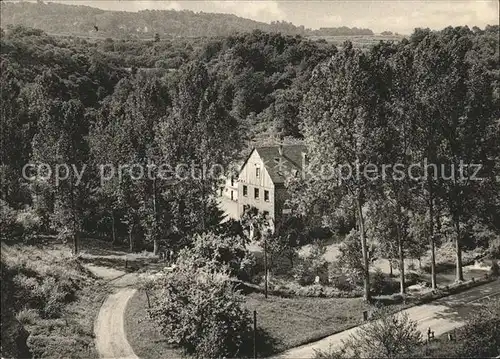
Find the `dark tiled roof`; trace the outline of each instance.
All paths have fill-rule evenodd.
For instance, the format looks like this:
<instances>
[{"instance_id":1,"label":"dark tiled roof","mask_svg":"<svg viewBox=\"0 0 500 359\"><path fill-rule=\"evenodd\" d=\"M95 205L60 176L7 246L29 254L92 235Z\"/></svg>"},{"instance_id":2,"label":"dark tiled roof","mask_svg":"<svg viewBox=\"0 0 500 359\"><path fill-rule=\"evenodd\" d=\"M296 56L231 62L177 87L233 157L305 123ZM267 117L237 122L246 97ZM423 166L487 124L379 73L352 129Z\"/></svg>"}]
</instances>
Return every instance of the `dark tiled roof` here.
<instances>
[{"instance_id":1,"label":"dark tiled roof","mask_svg":"<svg viewBox=\"0 0 500 359\"><path fill-rule=\"evenodd\" d=\"M266 169L272 180L275 184L284 183L286 178L291 175L296 171L300 174L302 170L303 160L303 153L307 153L307 148L303 145L282 145L282 156L279 152L279 145L274 146L264 147L256 147L255 149L263 161Z\"/></svg>"}]
</instances>

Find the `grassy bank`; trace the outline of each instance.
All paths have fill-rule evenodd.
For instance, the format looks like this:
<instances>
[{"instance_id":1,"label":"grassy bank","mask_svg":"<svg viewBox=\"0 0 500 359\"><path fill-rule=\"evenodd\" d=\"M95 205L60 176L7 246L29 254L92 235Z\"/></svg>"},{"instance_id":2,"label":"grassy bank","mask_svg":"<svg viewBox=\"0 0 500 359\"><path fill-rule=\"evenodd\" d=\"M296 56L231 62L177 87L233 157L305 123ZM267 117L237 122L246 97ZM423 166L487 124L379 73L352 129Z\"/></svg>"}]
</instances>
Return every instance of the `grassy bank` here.
<instances>
[{"instance_id":1,"label":"grassy bank","mask_svg":"<svg viewBox=\"0 0 500 359\"><path fill-rule=\"evenodd\" d=\"M97 358L94 342L93 324L103 300L108 294L105 288L82 264L80 260L71 256L70 248L61 247L49 249L41 247L24 245L14 245L8 246L2 243L2 261L5 271L4 275L10 280L9 292L1 294L8 296L10 304L8 310L24 328L29 333L26 341L30 351L34 357L43 358ZM2 312L2 323L6 317Z\"/></svg>"},{"instance_id":2,"label":"grassy bank","mask_svg":"<svg viewBox=\"0 0 500 359\"><path fill-rule=\"evenodd\" d=\"M144 291L139 290L129 301L125 313L124 325L126 334L129 342L137 356L143 359L163 359L180 357L180 351L175 350L173 346L168 343L166 339L159 331L157 327L149 317L147 313L147 299Z\"/></svg>"}]
</instances>

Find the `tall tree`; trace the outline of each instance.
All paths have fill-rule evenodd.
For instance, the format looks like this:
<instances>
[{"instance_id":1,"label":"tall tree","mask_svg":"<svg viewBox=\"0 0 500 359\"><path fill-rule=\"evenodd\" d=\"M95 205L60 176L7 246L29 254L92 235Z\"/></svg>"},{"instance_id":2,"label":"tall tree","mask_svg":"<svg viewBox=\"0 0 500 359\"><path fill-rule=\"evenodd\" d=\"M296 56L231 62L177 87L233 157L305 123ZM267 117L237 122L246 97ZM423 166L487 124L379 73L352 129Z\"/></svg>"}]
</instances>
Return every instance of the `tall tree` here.
<instances>
[{"instance_id":1,"label":"tall tree","mask_svg":"<svg viewBox=\"0 0 500 359\"><path fill-rule=\"evenodd\" d=\"M481 194L481 177L490 177L492 167L487 165L495 153L492 146L490 130L497 120L493 95L492 80L490 74L484 66L468 59L472 46L470 31L466 28L447 28L440 35L440 45L442 49L441 60L448 64L446 73L441 78L448 94L440 99L441 133L443 137L443 143L438 152L443 162L449 164L446 173L442 173L440 179L444 190L440 193L453 222L455 231L456 259L456 281L463 281L462 256L462 243L465 233L463 226L473 214L474 203ZM476 174L475 168L482 165L482 170Z\"/></svg>"},{"instance_id":2,"label":"tall tree","mask_svg":"<svg viewBox=\"0 0 500 359\"><path fill-rule=\"evenodd\" d=\"M56 93L65 93L63 82L55 75L49 72L38 77L33 93L33 101L41 106L37 109L39 116L38 131L33 140L33 161L37 164L43 164L49 168L52 173L47 173L48 190L55 194L55 210L52 221L54 228L58 230L61 235L72 239L74 253L78 254L79 239L83 215L82 211L87 192L85 181L78 173L85 175L86 160L88 156L88 149L86 138L88 129L84 106L77 100L71 99L65 100L64 95L60 97L52 96ZM61 178L58 182L56 178L58 174Z\"/></svg>"},{"instance_id":3,"label":"tall tree","mask_svg":"<svg viewBox=\"0 0 500 359\"><path fill-rule=\"evenodd\" d=\"M347 42L341 51L326 64L319 65L312 80L314 84L305 98L303 110L304 126L304 136L309 149L310 167L310 175L316 178L310 183L317 188L317 192L334 194L338 204L344 196L351 198L356 210L356 215L361 242L364 271L364 298L370 301L369 261L366 235L364 207L371 195L371 189L374 183L365 170L369 164L377 163L377 142L374 135L380 126L378 114L380 110L379 95L376 86L376 81L372 76L369 57L358 50L353 49L352 44ZM337 169L352 170L351 176L345 172ZM332 202L332 207L337 205Z\"/></svg>"},{"instance_id":4,"label":"tall tree","mask_svg":"<svg viewBox=\"0 0 500 359\"><path fill-rule=\"evenodd\" d=\"M437 38L428 31L417 29L409 42L404 41L401 46L405 47L402 51L410 51L413 55L413 60L410 72L411 76L405 81L408 87L412 89L414 110L409 112L414 114L414 120L416 125L415 146L413 150L415 160L422 163L427 162L428 166L422 170L420 183L421 195L427 210L428 228L427 233L431 257L431 285L434 290L437 286L437 278L435 252L436 242L436 223L438 215L436 210L436 206L439 199L438 195L440 191L438 178L440 174L438 163L438 150L441 146L442 138L439 130L441 118L439 111L440 101L436 97L447 92L439 80L444 67L441 63L439 47L433 44Z\"/></svg>"},{"instance_id":5,"label":"tall tree","mask_svg":"<svg viewBox=\"0 0 500 359\"><path fill-rule=\"evenodd\" d=\"M408 173L399 173L400 168L408 168L414 161L412 150L415 128L412 113L412 92L407 80L409 75L406 69L411 68L412 62L411 53L391 44L382 43L373 47L370 53L371 63L371 70L382 106L379 112L379 121L384 125L379 133L380 146L374 149L377 155L378 168L382 170L382 180L379 187L379 193L382 203L381 207L387 210L386 215L393 216L391 220L383 220L380 224L387 224L389 234L393 231L399 263L400 287L401 294L405 294L405 256L408 239L408 211L412 198L412 183Z\"/></svg>"},{"instance_id":6,"label":"tall tree","mask_svg":"<svg viewBox=\"0 0 500 359\"><path fill-rule=\"evenodd\" d=\"M174 209L175 231L181 234L193 231L203 231L207 229L207 219L215 203L214 198L216 188L229 164L240 148L240 130L238 121L230 114L226 94L220 80L208 72L204 64L195 61L181 69L178 83L173 95L172 106L167 115L162 118L156 130L156 140L160 149L163 161L170 166L173 173L171 178L176 183L175 190L167 188L162 194L170 201Z\"/></svg>"},{"instance_id":7,"label":"tall tree","mask_svg":"<svg viewBox=\"0 0 500 359\"><path fill-rule=\"evenodd\" d=\"M89 137L94 161L97 166L103 166L100 191L102 198L109 202L113 237L115 236L116 215L124 208L126 221L128 228L130 250L134 249L134 235L139 226L143 227L147 239L154 243L155 252L157 251L161 225L162 200L158 195L159 188L157 167L161 160L160 153L155 141L155 129L160 120L167 112L170 101L167 87L156 77L148 78L137 75L129 79L122 80L117 86L113 95L106 99L97 114Z\"/></svg>"}]
</instances>

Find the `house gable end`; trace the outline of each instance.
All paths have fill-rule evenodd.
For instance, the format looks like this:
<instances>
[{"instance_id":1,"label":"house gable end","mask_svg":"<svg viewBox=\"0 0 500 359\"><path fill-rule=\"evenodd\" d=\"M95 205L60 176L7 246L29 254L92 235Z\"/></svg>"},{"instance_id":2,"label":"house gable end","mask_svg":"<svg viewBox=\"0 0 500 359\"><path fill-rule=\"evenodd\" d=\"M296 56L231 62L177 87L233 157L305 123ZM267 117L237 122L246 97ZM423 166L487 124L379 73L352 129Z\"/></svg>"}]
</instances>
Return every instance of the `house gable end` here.
<instances>
[{"instance_id":1,"label":"house gable end","mask_svg":"<svg viewBox=\"0 0 500 359\"><path fill-rule=\"evenodd\" d=\"M274 183L267 169L263 159L259 154L257 149L254 149L249 156L245 162L239 174L238 179L240 183L245 184L267 188L274 188ZM256 168L259 168L259 177L257 177L257 172Z\"/></svg>"}]
</instances>

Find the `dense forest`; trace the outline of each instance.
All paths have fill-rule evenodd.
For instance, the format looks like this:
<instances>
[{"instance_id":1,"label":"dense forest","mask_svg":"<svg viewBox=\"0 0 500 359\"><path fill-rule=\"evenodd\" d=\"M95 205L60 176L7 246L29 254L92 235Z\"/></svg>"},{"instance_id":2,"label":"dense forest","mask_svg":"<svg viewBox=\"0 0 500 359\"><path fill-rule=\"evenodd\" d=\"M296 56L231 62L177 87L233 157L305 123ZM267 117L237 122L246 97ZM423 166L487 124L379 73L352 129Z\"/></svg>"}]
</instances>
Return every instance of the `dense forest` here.
<instances>
[{"instance_id":1,"label":"dense forest","mask_svg":"<svg viewBox=\"0 0 500 359\"><path fill-rule=\"evenodd\" d=\"M23 25L41 29L51 34L60 34L99 37L111 37L121 39L151 39L157 34L162 37L170 38L174 37L227 36L237 32L248 32L254 30L259 30L294 35L334 36L343 35L373 35L372 30L345 27L331 28L322 28L318 30L312 30L284 21L276 21L269 24L239 17L235 15L227 14L169 10L147 10L136 12L114 11L108 11L86 6L66 5L39 1L35 3L2 3L1 10L2 26L13 25Z\"/></svg>"},{"instance_id":2,"label":"dense forest","mask_svg":"<svg viewBox=\"0 0 500 359\"><path fill-rule=\"evenodd\" d=\"M79 166L91 163L118 163L147 161L155 155L170 159L171 163L196 160L196 154L206 153L197 143L205 134L198 127L199 111L206 111L206 121L216 126L207 141L213 142L228 137L221 164L226 163L253 139L263 140L289 136L299 137L298 107L314 66L336 52L336 48L324 42L312 42L303 38L258 32L233 36L192 46L183 40L173 45L172 41L122 43L126 47L138 46L134 53L122 55L106 41L91 43L75 38L54 38L39 30L17 27L2 36L2 148L2 191L4 199L12 209L21 210L27 205L36 207L35 212L41 215L43 228L48 231L67 228L67 209L57 209L57 203L71 204L82 211L79 218L86 231L106 230L112 217L108 212L115 200L120 228L128 215L140 220L145 202L139 198L111 198L96 182L98 173L89 173L86 186L65 189L52 187L53 183L30 183L20 180L23 165L29 162L72 163ZM148 66L144 53L157 52L159 58L167 58L172 54L182 54L182 64L177 71L149 71L134 66ZM182 198L183 222L174 227L180 232L191 225L193 211L200 207L194 202L190 210ZM134 202L134 214L124 215L124 201ZM179 210L179 204L170 200L162 207L172 206ZM183 141L174 146L182 134ZM197 193L186 193L193 199Z\"/></svg>"},{"instance_id":3,"label":"dense forest","mask_svg":"<svg viewBox=\"0 0 500 359\"><path fill-rule=\"evenodd\" d=\"M36 243L41 233L56 236L72 244L75 255L85 238L98 238L128 245L131 252L158 247L159 243L178 250L192 247L194 235L211 232L214 243L235 234L242 224L232 220L224 223L215 198L222 178L203 175L200 166L217 164L228 170L256 144L300 141L308 147L309 170L314 174L323 173L323 166L360 166L430 162L444 165L481 164L478 181L449 176L449 166L433 176L390 178L386 180L351 179L341 182L314 176L290 177L286 184L290 193L291 223L300 223L301 227L281 226L295 233L276 234L270 243L297 248L298 238L319 228L342 235L352 262L340 262L341 268L353 268L353 275L363 283L365 299L370 299L369 253L371 244L378 243L377 257L400 262L401 292L405 291L404 260L431 252L432 289L436 288L435 247L453 242L457 281L463 281L462 250L487 247L495 258L500 254L500 115L498 26L480 28L449 27L437 32L421 28L400 42L385 41L361 50L348 41L338 47L323 40L314 41L306 37L259 30L215 38L156 38L148 40L85 39L74 36L52 36L41 30L14 25L0 32L1 204L0 233L3 243ZM162 179L158 165L196 164L196 168L183 169L182 180ZM148 175L137 173L136 168L148 168ZM433 168L422 170L427 176ZM49 6L43 4L18 6Z\"/></svg>"},{"instance_id":4,"label":"dense forest","mask_svg":"<svg viewBox=\"0 0 500 359\"><path fill-rule=\"evenodd\" d=\"M125 181L102 189L97 182L98 172L86 171L85 186L63 188L50 182L35 183L22 180L21 171L25 163L70 163L80 167L90 163L143 163L162 158L172 162L217 159L223 164L233 162L253 144L286 139L302 140L308 129L304 124L306 100L318 85L317 65L348 51L368 63L375 76L387 66L418 66L412 56L428 51L435 56L449 56L446 42L450 39L461 44L460 53L467 65L484 76L482 86L490 86L492 103L498 106L498 26L484 29L449 28L439 32L419 30L400 44L382 42L368 52L353 49L347 42L342 50L323 41L311 41L300 37L258 31L211 40L117 41L98 41L90 43L76 37L53 37L40 30L16 27L1 36L2 98L2 197L12 211L29 209L40 215L42 227L48 231L67 229L70 209L79 208L78 222L86 232L108 231L116 209L119 226L129 222L128 231L138 231L138 237L144 238L147 227L151 183L141 183L134 198L123 198L134 192L121 186L139 185ZM201 198L210 193L215 183L207 183L208 188L199 187L204 196L176 189L174 197L165 195L162 210L168 218L162 224L178 234L194 229L193 216L201 206L182 197ZM167 61L178 61L171 71L147 68ZM205 138L207 143L220 143L213 154L198 145ZM160 193L172 190L167 187L155 189ZM375 92L393 85L383 83ZM210 131L202 131L203 126L209 126ZM435 66L446 64L436 60ZM391 73L392 82L398 73ZM411 80L403 77L398 83ZM440 116L437 111L429 117ZM452 71L452 66L441 68ZM333 73L324 78L337 76ZM478 94L478 98L489 98Z\"/></svg>"}]
</instances>

